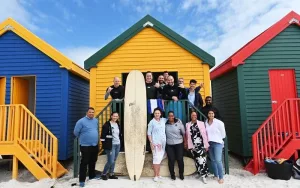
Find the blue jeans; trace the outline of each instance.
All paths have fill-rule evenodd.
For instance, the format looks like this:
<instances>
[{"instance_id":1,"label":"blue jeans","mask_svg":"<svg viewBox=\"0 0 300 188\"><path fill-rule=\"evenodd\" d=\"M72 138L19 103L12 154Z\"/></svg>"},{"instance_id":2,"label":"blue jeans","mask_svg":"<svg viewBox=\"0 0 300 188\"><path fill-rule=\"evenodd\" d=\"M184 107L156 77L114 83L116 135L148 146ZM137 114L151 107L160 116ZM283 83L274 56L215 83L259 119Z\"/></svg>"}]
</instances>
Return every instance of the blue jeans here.
<instances>
[{"instance_id":1,"label":"blue jeans","mask_svg":"<svg viewBox=\"0 0 300 188\"><path fill-rule=\"evenodd\" d=\"M220 178L218 179L223 179L223 169L222 158L223 144L218 143L214 142L209 142L209 154L211 161L211 165L213 169L214 175L214 176Z\"/></svg>"},{"instance_id":2,"label":"blue jeans","mask_svg":"<svg viewBox=\"0 0 300 188\"><path fill-rule=\"evenodd\" d=\"M120 149L120 144L116 145L112 145L112 150L105 150L107 157L107 162L105 166L103 171L103 175L106 175L108 171L111 175L112 174L114 173L115 163L116 160L118 156Z\"/></svg>"}]
</instances>

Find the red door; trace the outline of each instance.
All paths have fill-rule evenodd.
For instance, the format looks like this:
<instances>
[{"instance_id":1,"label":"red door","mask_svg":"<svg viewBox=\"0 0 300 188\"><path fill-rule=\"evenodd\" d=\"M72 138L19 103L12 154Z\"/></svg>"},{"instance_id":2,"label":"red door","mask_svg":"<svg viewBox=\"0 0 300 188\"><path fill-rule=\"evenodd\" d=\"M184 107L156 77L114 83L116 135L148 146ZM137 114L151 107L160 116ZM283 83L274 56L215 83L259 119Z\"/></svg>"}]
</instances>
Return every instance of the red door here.
<instances>
[{"instance_id":1,"label":"red door","mask_svg":"<svg viewBox=\"0 0 300 188\"><path fill-rule=\"evenodd\" d=\"M292 69L284 69L282 70L269 70L270 89L271 95L272 107L272 111L274 111L285 99L290 98L296 98L297 96L296 88L295 75L295 71Z\"/></svg>"}]
</instances>

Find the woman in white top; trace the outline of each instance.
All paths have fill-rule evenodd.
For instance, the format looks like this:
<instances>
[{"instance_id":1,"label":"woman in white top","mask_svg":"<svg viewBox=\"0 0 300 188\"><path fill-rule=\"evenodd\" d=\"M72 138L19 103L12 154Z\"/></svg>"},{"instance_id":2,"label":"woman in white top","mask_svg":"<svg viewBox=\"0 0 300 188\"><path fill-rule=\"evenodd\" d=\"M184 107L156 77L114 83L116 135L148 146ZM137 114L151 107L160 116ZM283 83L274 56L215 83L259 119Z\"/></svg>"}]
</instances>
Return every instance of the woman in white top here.
<instances>
[{"instance_id":1,"label":"woman in white top","mask_svg":"<svg viewBox=\"0 0 300 188\"><path fill-rule=\"evenodd\" d=\"M209 148L209 155L210 157L215 179L217 179L220 184L224 183L223 174L222 153L222 152L224 144L223 140L226 136L225 127L223 122L215 118L214 119L215 113L211 110L209 110L208 115L208 120L206 120L205 124L209 143L210 147Z\"/></svg>"},{"instance_id":2,"label":"woman in white top","mask_svg":"<svg viewBox=\"0 0 300 188\"><path fill-rule=\"evenodd\" d=\"M165 124L167 120L166 118L161 118L162 112L159 108L155 108L157 109L154 109L154 118L150 121L148 125L148 129L147 133L153 155L153 167L155 176L153 181L157 181L161 178L160 173L160 166L161 162L163 159L165 154L166 140L165 128Z\"/></svg>"}]
</instances>

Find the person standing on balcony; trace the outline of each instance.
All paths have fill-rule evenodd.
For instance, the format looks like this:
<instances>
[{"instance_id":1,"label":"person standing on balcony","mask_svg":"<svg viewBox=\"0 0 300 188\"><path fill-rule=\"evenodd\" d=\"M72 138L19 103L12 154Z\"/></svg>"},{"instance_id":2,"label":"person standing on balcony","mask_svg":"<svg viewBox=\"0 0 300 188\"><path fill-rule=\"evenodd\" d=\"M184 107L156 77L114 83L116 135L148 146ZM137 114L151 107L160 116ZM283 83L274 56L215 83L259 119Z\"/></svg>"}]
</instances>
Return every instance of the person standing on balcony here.
<instances>
[{"instance_id":1,"label":"person standing on balcony","mask_svg":"<svg viewBox=\"0 0 300 188\"><path fill-rule=\"evenodd\" d=\"M166 85L164 81L164 76L163 75L159 75L158 79L158 83L160 88L158 91L157 99L158 97L158 99L162 99L163 96L162 95L163 87Z\"/></svg>"},{"instance_id":2,"label":"person standing on balcony","mask_svg":"<svg viewBox=\"0 0 300 188\"><path fill-rule=\"evenodd\" d=\"M114 77L113 83L114 83L113 85L107 88L104 99L107 100L109 96L110 95L112 99L123 99L125 94L125 90L124 86L120 85L120 81L121 82L119 77Z\"/></svg>"},{"instance_id":3,"label":"person standing on balcony","mask_svg":"<svg viewBox=\"0 0 300 188\"><path fill-rule=\"evenodd\" d=\"M196 87L197 81L193 79L191 79L190 82L190 86L191 87L187 88L187 96L189 97L187 97L190 103L194 105L194 107L199 108L197 109L201 110L203 106L203 100L201 94L199 92L202 87L203 87L203 83L200 84L200 86ZM192 108L191 105L190 108Z\"/></svg>"},{"instance_id":4,"label":"person standing on balcony","mask_svg":"<svg viewBox=\"0 0 300 188\"><path fill-rule=\"evenodd\" d=\"M117 159L120 150L121 140L121 136L122 136L120 128L119 119L119 114L116 112L112 112L110 118L110 120L105 123L102 128L101 138L102 146L107 156L107 162L104 167L101 178L104 180L111 179L118 179L118 178L114 173L115 163ZM107 173L109 173L108 179L107 177Z\"/></svg>"},{"instance_id":5,"label":"person standing on balcony","mask_svg":"<svg viewBox=\"0 0 300 188\"><path fill-rule=\"evenodd\" d=\"M183 158L184 148L184 144L185 138L184 140L185 132L185 128L180 119L175 118L174 113L173 111L169 111L168 114L168 120L166 123L166 141L167 145L166 146L166 150L168 158L168 164L171 177L172 180L176 180L174 169L174 165L175 161L177 161L179 169L179 176L182 181L184 178L183 172L184 174L184 163Z\"/></svg>"},{"instance_id":6,"label":"person standing on balcony","mask_svg":"<svg viewBox=\"0 0 300 188\"><path fill-rule=\"evenodd\" d=\"M186 141L185 148L189 150L191 153L194 159L197 171L197 173L201 176L204 183L207 184L207 182L206 178L208 175L207 154L207 153L209 146L206 130L204 124L204 122L200 121L197 120L197 113L193 111L192 113L191 111L191 121L186 124L186 135L185 137Z\"/></svg>"},{"instance_id":7,"label":"person standing on balcony","mask_svg":"<svg viewBox=\"0 0 300 188\"><path fill-rule=\"evenodd\" d=\"M154 108L154 118L149 122L147 132L148 140L149 140L153 156L153 167L155 176L153 180L156 182L160 180L161 179L160 172L160 166L161 162L163 159L165 154L166 138L165 128L165 124L167 120L166 118L162 118L162 112L160 108L156 108L155 110Z\"/></svg>"},{"instance_id":8,"label":"person standing on balcony","mask_svg":"<svg viewBox=\"0 0 300 188\"><path fill-rule=\"evenodd\" d=\"M181 85L181 83L184 87L184 78L179 78L178 81L178 85ZM179 96L179 100L183 99L183 97L182 99L183 95L180 91Z\"/></svg>"},{"instance_id":9,"label":"person standing on balcony","mask_svg":"<svg viewBox=\"0 0 300 188\"><path fill-rule=\"evenodd\" d=\"M160 86L158 82L156 84L153 80L153 77L152 72L148 71L145 76L146 92L147 99L157 99L157 96L160 89Z\"/></svg>"},{"instance_id":10,"label":"person standing on balcony","mask_svg":"<svg viewBox=\"0 0 300 188\"><path fill-rule=\"evenodd\" d=\"M208 117L208 113L211 109L214 113L214 117L220 120L222 120L222 119L220 115L219 111L214 105L213 107L212 98L211 96L207 96L205 99L205 101L206 105L202 108L201 112L207 117Z\"/></svg>"},{"instance_id":11,"label":"person standing on balcony","mask_svg":"<svg viewBox=\"0 0 300 188\"><path fill-rule=\"evenodd\" d=\"M96 177L95 172L95 168L96 162L98 158L98 146L99 140L98 121L94 116L94 108L90 107L89 107L85 117L84 117L77 121L77 122L74 129L74 135L79 138L81 156L80 171L79 177L80 187L84 187L86 178L87 167L88 167L88 171L89 179L95 179Z\"/></svg>"},{"instance_id":12,"label":"person standing on balcony","mask_svg":"<svg viewBox=\"0 0 300 188\"><path fill-rule=\"evenodd\" d=\"M168 71L164 71L163 75L164 77L164 81L165 85L168 85L168 79L169 75Z\"/></svg>"},{"instance_id":13,"label":"person standing on balcony","mask_svg":"<svg viewBox=\"0 0 300 188\"><path fill-rule=\"evenodd\" d=\"M185 85L184 84L184 79L183 78L179 78L178 81L179 86L181 84Z\"/></svg>"},{"instance_id":14,"label":"person standing on balcony","mask_svg":"<svg viewBox=\"0 0 300 188\"><path fill-rule=\"evenodd\" d=\"M208 118L205 123L207 135L208 135L208 139L210 147L209 148L209 154L212 164L212 166L214 174L214 178L217 179L220 184L224 183L223 174L222 153L224 145L223 139L225 139L226 135L224 123L220 120L215 118L215 114L213 110L209 110L208 113Z\"/></svg>"},{"instance_id":15,"label":"person standing on balcony","mask_svg":"<svg viewBox=\"0 0 300 188\"><path fill-rule=\"evenodd\" d=\"M178 101L179 99L180 91L182 94L182 99L186 99L186 89L185 89L183 84L181 84L179 85L174 83L174 79L173 76L169 76L168 79L168 85L164 86L163 91L163 99L166 100L171 100Z\"/></svg>"}]
</instances>

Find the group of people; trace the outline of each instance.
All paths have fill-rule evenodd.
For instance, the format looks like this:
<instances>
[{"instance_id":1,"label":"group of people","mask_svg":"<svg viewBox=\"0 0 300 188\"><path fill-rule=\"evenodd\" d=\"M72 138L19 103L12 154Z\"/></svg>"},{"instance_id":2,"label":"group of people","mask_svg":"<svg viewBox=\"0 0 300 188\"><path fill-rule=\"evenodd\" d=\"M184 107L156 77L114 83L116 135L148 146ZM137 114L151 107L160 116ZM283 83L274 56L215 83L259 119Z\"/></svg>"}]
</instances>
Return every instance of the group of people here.
<instances>
[{"instance_id":1,"label":"group of people","mask_svg":"<svg viewBox=\"0 0 300 188\"><path fill-rule=\"evenodd\" d=\"M145 76L145 82L147 95L147 99L160 99L177 101L181 99L188 99L193 107L197 107L208 119L204 122L196 120L198 114L194 111L191 112L190 117L191 121L184 125L180 119L176 118L174 112L169 111L167 119L162 117L162 109L158 108L154 109L153 113L154 117L148 124L147 133L153 156L154 181L160 181L160 164L167 152L169 168L171 179L175 180L174 164L177 160L179 168L179 179L184 180L184 164L183 159L184 149L188 150L194 159L198 174L202 177L203 182L207 183L206 178L208 173L207 156L209 153L215 178L219 183L223 183L222 150L224 144L225 132L224 124L221 120L218 109L212 105L212 99L209 95L205 99L205 104L204 108L201 94L199 92L203 86L202 82L198 87L195 79L190 80L189 88L185 88L183 78L178 78L178 84L174 82L174 78L165 71L164 74L159 76L156 83L153 80L153 76L151 72L147 72ZM80 170L79 177L80 187L84 187L88 168L88 173L89 179L100 179L105 180L119 178L114 174L115 162L120 151L122 139L122 127L119 121L119 115L117 111L112 113L109 120L102 127L102 132L100 138L104 150L107 156L107 162L104 167L101 177L96 176L95 171L95 166L98 156L99 149L98 145L99 141L99 134L98 121L94 116L94 108L89 107L85 117L78 120L74 129L74 135L79 138L81 157ZM115 77L113 81L113 85L107 88L105 95L106 100L110 95L112 99L123 99L125 94L125 88L120 83L120 78Z\"/></svg>"},{"instance_id":2,"label":"group of people","mask_svg":"<svg viewBox=\"0 0 300 188\"><path fill-rule=\"evenodd\" d=\"M179 78L176 84L173 76L169 75L168 71L164 71L164 74L159 75L156 82L153 80L153 76L152 72L148 71L145 75L145 80L147 100L152 99L158 99L178 101L179 100L186 99L191 103L190 107L199 109L206 117L208 114L208 110L213 108L216 118L221 119L218 109L212 105L212 99L210 95L205 98L205 107L204 105L202 97L200 93L201 88L205 85L201 82L197 87L197 82L195 79L191 79L189 83L189 87L187 89L184 85L184 78ZM121 85L121 81L119 77L114 77L113 81L113 85L107 88L104 97L106 101L110 95L112 99L123 99L125 95L125 87Z\"/></svg>"},{"instance_id":3,"label":"group of people","mask_svg":"<svg viewBox=\"0 0 300 188\"><path fill-rule=\"evenodd\" d=\"M168 158L168 163L171 179L175 180L176 178L174 170L174 164L176 160L179 168L179 177L182 181L184 178L184 164L183 157L184 149L188 150L192 155L196 165L197 173L201 176L204 183L207 183L206 177L208 176L208 170L207 159L208 153L211 160L211 164L215 179L221 184L224 182L223 176L222 153L224 142L223 140L226 136L225 127L223 122L215 117L215 113L212 109L208 110L208 119L204 122L197 120L197 113L194 111L191 112L190 117L191 121L184 126L181 121L174 116L174 112L170 111L168 113L168 118L163 118L161 109L157 108L154 111L154 118L149 123L147 133L151 146L153 157L154 181L159 181L161 177L160 174L160 165L166 153Z\"/></svg>"},{"instance_id":4,"label":"group of people","mask_svg":"<svg viewBox=\"0 0 300 188\"><path fill-rule=\"evenodd\" d=\"M183 156L185 148L193 156L198 174L202 177L203 182L207 183L208 170L207 159L208 153L210 158L214 177L220 184L224 182L223 177L222 152L224 145L223 140L226 136L224 124L221 120L215 118L215 114L212 109L208 110L208 119L204 122L197 120L197 113L194 111L191 112L190 117L191 121L184 126L181 120L175 117L174 112L168 111L168 118L163 118L161 109L157 108L154 111L154 118L149 122L147 132L148 138L150 142L153 156L154 181L160 181L160 165L166 154L168 158L168 163L171 179L175 180L174 164L176 160L179 168L179 179L184 180L184 165ZM81 118L76 124L74 131L75 136L79 137L81 157L79 180L80 187L84 187L88 168L88 173L89 179L100 179L105 180L118 178L114 173L115 163L119 153L122 134L119 119L119 115L116 111L112 113L109 120L103 125L100 139L102 143L102 147L107 155L107 162L104 167L101 177L96 177L95 170L95 166L98 156L98 145L99 141L98 137L98 121L94 116L94 110L91 106L87 112L85 117Z\"/></svg>"}]
</instances>

